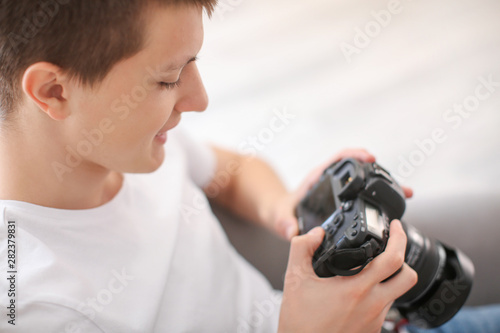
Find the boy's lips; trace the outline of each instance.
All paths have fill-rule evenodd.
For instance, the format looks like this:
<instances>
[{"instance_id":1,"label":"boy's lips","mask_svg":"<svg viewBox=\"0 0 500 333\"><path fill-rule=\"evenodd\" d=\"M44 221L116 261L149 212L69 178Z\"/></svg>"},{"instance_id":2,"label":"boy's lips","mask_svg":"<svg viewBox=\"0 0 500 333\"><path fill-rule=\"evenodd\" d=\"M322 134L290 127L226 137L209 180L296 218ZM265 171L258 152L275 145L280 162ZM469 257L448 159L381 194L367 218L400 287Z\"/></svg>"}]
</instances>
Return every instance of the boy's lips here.
<instances>
[{"instance_id":1,"label":"boy's lips","mask_svg":"<svg viewBox=\"0 0 500 333\"><path fill-rule=\"evenodd\" d=\"M161 133L159 133L154 137L155 141L157 141L161 144L165 144L167 140L167 133L165 132Z\"/></svg>"},{"instance_id":2,"label":"boy's lips","mask_svg":"<svg viewBox=\"0 0 500 333\"><path fill-rule=\"evenodd\" d=\"M165 143L167 139L167 131L168 131L176 127L180 122L181 118L179 117L175 124L169 127L165 128L163 128L156 134L155 139L159 140L160 142Z\"/></svg>"}]
</instances>

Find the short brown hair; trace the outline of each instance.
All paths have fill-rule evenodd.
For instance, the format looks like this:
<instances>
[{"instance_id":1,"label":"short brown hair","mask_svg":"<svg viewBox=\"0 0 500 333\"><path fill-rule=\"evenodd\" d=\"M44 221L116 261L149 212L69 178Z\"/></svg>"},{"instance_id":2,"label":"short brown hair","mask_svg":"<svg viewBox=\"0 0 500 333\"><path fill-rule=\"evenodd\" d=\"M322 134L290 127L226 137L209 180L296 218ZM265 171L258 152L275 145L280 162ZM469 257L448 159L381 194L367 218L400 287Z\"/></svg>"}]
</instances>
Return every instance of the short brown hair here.
<instances>
[{"instance_id":1,"label":"short brown hair","mask_svg":"<svg viewBox=\"0 0 500 333\"><path fill-rule=\"evenodd\" d=\"M21 86L22 73L32 64L41 61L47 61L60 67L72 78L76 78L83 84L92 85L101 81L116 63L139 52L143 48L145 24L142 16L148 4L171 5L190 5L203 7L210 16L218 0L47 0L2 0L0 4L0 120L6 120L8 114L12 112L22 97Z\"/></svg>"}]
</instances>

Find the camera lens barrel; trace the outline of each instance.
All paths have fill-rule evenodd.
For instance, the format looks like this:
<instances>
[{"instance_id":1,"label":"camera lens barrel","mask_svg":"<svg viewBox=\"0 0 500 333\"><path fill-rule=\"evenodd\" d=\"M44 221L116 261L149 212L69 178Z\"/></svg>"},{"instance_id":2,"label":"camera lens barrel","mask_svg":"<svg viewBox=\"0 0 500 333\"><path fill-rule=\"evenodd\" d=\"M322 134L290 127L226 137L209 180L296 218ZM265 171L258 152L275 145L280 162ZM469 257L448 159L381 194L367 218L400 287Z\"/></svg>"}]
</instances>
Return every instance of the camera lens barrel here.
<instances>
[{"instance_id":1,"label":"camera lens barrel","mask_svg":"<svg viewBox=\"0 0 500 333\"><path fill-rule=\"evenodd\" d=\"M440 326L453 317L464 304L472 288L474 272L474 267L470 259L460 251L449 247L438 241L424 235L413 226L402 223L408 238L405 262L417 272L419 279L415 286L394 302L394 306L412 325L424 328L432 328Z\"/></svg>"},{"instance_id":2,"label":"camera lens barrel","mask_svg":"<svg viewBox=\"0 0 500 333\"><path fill-rule=\"evenodd\" d=\"M442 277L446 262L446 254L444 248L436 241L424 235L414 227L403 222L402 224L407 236L407 243L405 257L405 262L418 273L418 281L416 285L406 293L395 301L396 306L409 307L417 303L420 299L425 298L427 293L431 290L434 283Z\"/></svg>"}]
</instances>

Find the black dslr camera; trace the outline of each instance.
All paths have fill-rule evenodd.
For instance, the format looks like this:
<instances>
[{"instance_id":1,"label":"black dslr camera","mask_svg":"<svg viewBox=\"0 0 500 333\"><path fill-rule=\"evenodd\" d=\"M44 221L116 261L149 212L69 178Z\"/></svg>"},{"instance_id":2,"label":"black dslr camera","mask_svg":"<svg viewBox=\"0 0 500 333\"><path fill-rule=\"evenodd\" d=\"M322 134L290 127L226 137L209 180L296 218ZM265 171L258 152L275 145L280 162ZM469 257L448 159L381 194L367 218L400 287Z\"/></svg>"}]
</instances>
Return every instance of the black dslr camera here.
<instances>
[{"instance_id":1,"label":"black dslr camera","mask_svg":"<svg viewBox=\"0 0 500 333\"><path fill-rule=\"evenodd\" d=\"M330 277L336 275L350 276L358 273L375 257L384 251L389 235L389 223L394 219L401 219L405 209L405 197L403 191L387 171L375 163L363 163L353 159L345 159L326 168L320 179L296 208L301 235L320 225L325 231L324 240L313 256L313 268L319 277ZM393 306L412 324L424 328L438 327L453 317L464 304L471 290L474 271L473 263L461 252L431 238L427 237L410 225L402 223L407 236L405 262L417 272L419 279L415 286L395 301Z\"/></svg>"}]
</instances>

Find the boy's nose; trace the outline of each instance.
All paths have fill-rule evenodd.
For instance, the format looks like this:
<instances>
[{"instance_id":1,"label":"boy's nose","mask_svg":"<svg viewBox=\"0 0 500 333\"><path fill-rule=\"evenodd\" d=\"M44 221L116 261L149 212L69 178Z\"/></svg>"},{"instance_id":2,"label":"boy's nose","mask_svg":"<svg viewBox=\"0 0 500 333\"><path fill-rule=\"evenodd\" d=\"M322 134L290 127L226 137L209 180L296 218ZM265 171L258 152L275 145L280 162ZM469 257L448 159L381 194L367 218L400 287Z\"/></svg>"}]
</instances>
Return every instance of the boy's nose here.
<instances>
[{"instance_id":1,"label":"boy's nose","mask_svg":"<svg viewBox=\"0 0 500 333\"><path fill-rule=\"evenodd\" d=\"M195 63L191 63L185 68L184 73L180 87L178 88L179 94L179 98L176 104L175 109L180 112L196 111L200 112L205 111L208 105L208 97L199 72Z\"/></svg>"}]
</instances>

